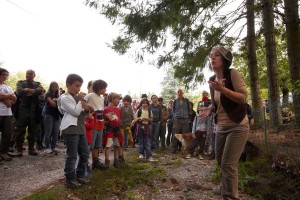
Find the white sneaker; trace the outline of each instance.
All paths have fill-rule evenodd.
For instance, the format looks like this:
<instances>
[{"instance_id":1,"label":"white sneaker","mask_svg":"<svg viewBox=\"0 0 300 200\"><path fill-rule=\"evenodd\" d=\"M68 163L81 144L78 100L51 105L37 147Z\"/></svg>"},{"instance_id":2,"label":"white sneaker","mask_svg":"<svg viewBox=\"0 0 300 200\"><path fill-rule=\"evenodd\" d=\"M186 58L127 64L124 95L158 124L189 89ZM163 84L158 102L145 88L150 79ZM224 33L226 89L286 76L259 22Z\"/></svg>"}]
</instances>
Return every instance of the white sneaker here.
<instances>
[{"instance_id":1,"label":"white sneaker","mask_svg":"<svg viewBox=\"0 0 300 200\"><path fill-rule=\"evenodd\" d=\"M198 158L201 160L205 159L203 158L200 154Z\"/></svg>"},{"instance_id":2,"label":"white sneaker","mask_svg":"<svg viewBox=\"0 0 300 200\"><path fill-rule=\"evenodd\" d=\"M55 148L51 150L55 153L57 153L61 152L61 150L57 148Z\"/></svg>"},{"instance_id":3,"label":"white sneaker","mask_svg":"<svg viewBox=\"0 0 300 200\"><path fill-rule=\"evenodd\" d=\"M139 159L143 159L144 157L141 153L139 156Z\"/></svg>"},{"instance_id":4,"label":"white sneaker","mask_svg":"<svg viewBox=\"0 0 300 200\"><path fill-rule=\"evenodd\" d=\"M153 157L149 157L148 160L150 162L154 162L157 161L153 159Z\"/></svg>"},{"instance_id":5,"label":"white sneaker","mask_svg":"<svg viewBox=\"0 0 300 200\"><path fill-rule=\"evenodd\" d=\"M46 149L44 152L47 154L51 154L53 151L50 149Z\"/></svg>"}]
</instances>

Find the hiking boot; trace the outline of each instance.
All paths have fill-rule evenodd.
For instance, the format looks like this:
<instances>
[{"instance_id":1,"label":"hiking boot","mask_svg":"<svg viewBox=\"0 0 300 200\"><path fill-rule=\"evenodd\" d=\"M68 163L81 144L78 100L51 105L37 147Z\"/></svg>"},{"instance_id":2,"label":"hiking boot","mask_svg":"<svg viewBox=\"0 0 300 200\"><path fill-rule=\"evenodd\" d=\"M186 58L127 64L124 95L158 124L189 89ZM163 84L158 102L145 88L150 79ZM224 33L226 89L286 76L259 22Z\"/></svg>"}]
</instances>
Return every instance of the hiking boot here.
<instances>
[{"instance_id":1,"label":"hiking boot","mask_svg":"<svg viewBox=\"0 0 300 200\"><path fill-rule=\"evenodd\" d=\"M64 185L67 187L74 189L78 189L81 185L81 183L78 183L80 182L73 180L75 181L65 181Z\"/></svg>"},{"instance_id":2,"label":"hiking boot","mask_svg":"<svg viewBox=\"0 0 300 200\"><path fill-rule=\"evenodd\" d=\"M28 154L31 155L35 156L38 155L38 151L37 153L36 151L33 147L33 149L28 149Z\"/></svg>"},{"instance_id":3,"label":"hiking boot","mask_svg":"<svg viewBox=\"0 0 300 200\"><path fill-rule=\"evenodd\" d=\"M12 158L10 157L5 153L1 154L0 153L0 157L3 159L1 160L8 161L12 161Z\"/></svg>"},{"instance_id":4,"label":"hiking boot","mask_svg":"<svg viewBox=\"0 0 300 200\"><path fill-rule=\"evenodd\" d=\"M108 168L109 168L110 162L110 160L109 159L105 159L105 167Z\"/></svg>"},{"instance_id":5,"label":"hiking boot","mask_svg":"<svg viewBox=\"0 0 300 200\"><path fill-rule=\"evenodd\" d=\"M103 166L103 162L102 164L99 159L95 159L94 161L93 159L92 165L92 169L106 170L107 168L104 164Z\"/></svg>"},{"instance_id":6,"label":"hiking boot","mask_svg":"<svg viewBox=\"0 0 300 200\"><path fill-rule=\"evenodd\" d=\"M120 168L120 163L118 159L115 159L113 165L115 168Z\"/></svg>"},{"instance_id":7,"label":"hiking boot","mask_svg":"<svg viewBox=\"0 0 300 200\"><path fill-rule=\"evenodd\" d=\"M81 184L88 184L90 181L91 180L87 177L77 177L77 182L79 182Z\"/></svg>"},{"instance_id":8,"label":"hiking boot","mask_svg":"<svg viewBox=\"0 0 300 200\"><path fill-rule=\"evenodd\" d=\"M16 157L20 157L23 156L23 146L24 145L20 144L15 146L17 150Z\"/></svg>"},{"instance_id":9,"label":"hiking boot","mask_svg":"<svg viewBox=\"0 0 300 200\"><path fill-rule=\"evenodd\" d=\"M37 153L34 147L34 144L29 144L28 150L28 154L31 155L35 156L38 155L38 151Z\"/></svg>"},{"instance_id":10,"label":"hiking boot","mask_svg":"<svg viewBox=\"0 0 300 200\"><path fill-rule=\"evenodd\" d=\"M119 156L119 162L121 163L125 163L125 160L123 155L121 156Z\"/></svg>"},{"instance_id":11,"label":"hiking boot","mask_svg":"<svg viewBox=\"0 0 300 200\"><path fill-rule=\"evenodd\" d=\"M61 149L55 148L51 150L55 153L60 153L62 151L60 150Z\"/></svg>"}]
</instances>

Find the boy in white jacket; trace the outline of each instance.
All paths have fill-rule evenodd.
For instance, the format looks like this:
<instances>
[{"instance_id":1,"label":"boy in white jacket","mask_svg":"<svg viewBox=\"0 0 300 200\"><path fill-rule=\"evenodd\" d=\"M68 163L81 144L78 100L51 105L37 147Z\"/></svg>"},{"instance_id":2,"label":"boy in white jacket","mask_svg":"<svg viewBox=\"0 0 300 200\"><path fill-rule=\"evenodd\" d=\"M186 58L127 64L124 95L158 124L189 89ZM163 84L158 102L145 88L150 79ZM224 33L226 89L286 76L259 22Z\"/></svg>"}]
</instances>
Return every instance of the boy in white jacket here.
<instances>
[{"instance_id":1,"label":"boy in white jacket","mask_svg":"<svg viewBox=\"0 0 300 200\"><path fill-rule=\"evenodd\" d=\"M192 157L197 146L198 145L200 146L199 151L199 159L202 160L203 160L203 155L205 144L207 133L209 130L209 124L210 126L209 119L207 118L201 119L199 115L203 112L203 110L205 107L203 102L199 104L199 106L198 115L194 118L192 131L192 135L194 139L194 140L189 150L189 154L185 157L188 159Z\"/></svg>"},{"instance_id":2,"label":"boy in white jacket","mask_svg":"<svg viewBox=\"0 0 300 200\"><path fill-rule=\"evenodd\" d=\"M67 148L66 154L65 169L64 168L65 176L65 185L72 188L78 188L81 184L85 184L90 181L84 176L89 156L89 150L86 137L85 120L84 116L86 111L92 112L93 110L84 100L83 93L79 92L82 84L83 80L79 75L75 74L69 74L66 80L66 84L68 91L64 94L59 97L58 102L58 107L60 112L64 115L61 122L61 129L64 136L65 143ZM77 154L79 157L79 159L77 167L76 166Z\"/></svg>"}]
</instances>

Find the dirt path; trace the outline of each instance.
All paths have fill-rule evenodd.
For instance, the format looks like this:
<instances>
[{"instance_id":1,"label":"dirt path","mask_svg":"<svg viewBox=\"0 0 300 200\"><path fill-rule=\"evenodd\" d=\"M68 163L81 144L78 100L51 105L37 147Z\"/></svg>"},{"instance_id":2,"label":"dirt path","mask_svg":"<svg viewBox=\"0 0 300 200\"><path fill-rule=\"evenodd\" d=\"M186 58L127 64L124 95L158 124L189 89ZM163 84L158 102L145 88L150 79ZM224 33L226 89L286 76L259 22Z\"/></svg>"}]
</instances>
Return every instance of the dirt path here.
<instances>
[{"instance_id":1,"label":"dirt path","mask_svg":"<svg viewBox=\"0 0 300 200\"><path fill-rule=\"evenodd\" d=\"M222 199L218 196L213 195L211 188L218 187L208 179L211 173L215 161L205 160L200 160L196 158L188 159L184 159L178 154L174 155L167 153L163 157L155 158L161 160L161 166L166 170L166 176L161 180L154 181L153 185L142 185L137 187L135 193L142 198L149 195L147 193L155 188L155 199L162 200L172 199L173 200L190 199ZM0 200L5 199L19 199L30 194L35 191L46 186L51 183L56 182L60 179L63 179L63 170L65 153L62 144L59 144L60 148L63 151L57 155L52 154L48 155L42 152L37 156L28 156L27 154L20 158L15 158L10 162L4 162L4 165L0 166ZM170 164L174 158L180 158L180 164L176 167ZM241 194L241 199L253 199L244 194ZM136 151L138 149L130 149L124 153ZM109 199L118 199L118 197L113 197ZM103 160L103 153L101 156Z\"/></svg>"}]
</instances>

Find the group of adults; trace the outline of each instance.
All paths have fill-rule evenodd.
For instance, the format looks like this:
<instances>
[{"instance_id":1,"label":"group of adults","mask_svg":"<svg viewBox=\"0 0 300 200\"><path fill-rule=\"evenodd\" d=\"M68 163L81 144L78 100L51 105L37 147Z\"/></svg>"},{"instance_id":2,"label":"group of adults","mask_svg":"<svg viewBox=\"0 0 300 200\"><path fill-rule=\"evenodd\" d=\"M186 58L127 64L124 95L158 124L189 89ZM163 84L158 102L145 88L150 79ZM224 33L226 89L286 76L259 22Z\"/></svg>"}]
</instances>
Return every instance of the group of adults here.
<instances>
[{"instance_id":1,"label":"group of adults","mask_svg":"<svg viewBox=\"0 0 300 200\"><path fill-rule=\"evenodd\" d=\"M209 65L214 74L208 81L212 100L212 104L200 115L204 118L214 115L216 130L216 159L221 169L222 175L220 188L214 191L215 193L219 192L224 199L239 199L238 190L238 171L237 167L239 159L246 143L249 132L249 125L246 110L247 88L242 76L237 70L230 68L233 57L231 51L221 46L217 46L212 49L209 55ZM18 156L22 155L25 131L28 126L28 152L31 156L37 154L34 147L37 130L37 117L36 113L38 96L43 89L40 83L34 81L35 73L32 69L26 72L26 80L18 81L16 94L19 99L17 107L18 111L16 125L17 129L17 133L15 137L15 142L17 149L17 153L13 154L8 152L11 135L11 119L12 114L11 109L12 104L16 103L17 98L11 89L4 83L9 74L7 70L1 68L0 73L0 127L2 132L1 149L1 158L5 160L10 156ZM173 127L174 133L180 133L189 132L190 128L189 119L189 106L186 102L182 90L177 90L178 97L173 104L173 116L174 123ZM175 151L179 141L173 140L174 151ZM157 146L157 140L154 144Z\"/></svg>"}]
</instances>

